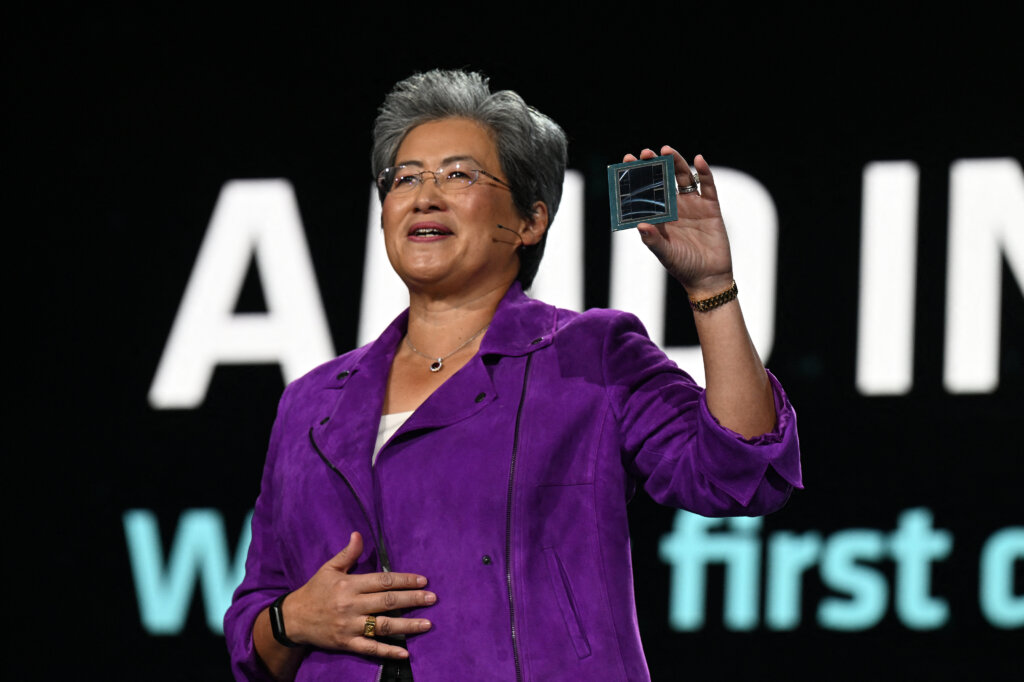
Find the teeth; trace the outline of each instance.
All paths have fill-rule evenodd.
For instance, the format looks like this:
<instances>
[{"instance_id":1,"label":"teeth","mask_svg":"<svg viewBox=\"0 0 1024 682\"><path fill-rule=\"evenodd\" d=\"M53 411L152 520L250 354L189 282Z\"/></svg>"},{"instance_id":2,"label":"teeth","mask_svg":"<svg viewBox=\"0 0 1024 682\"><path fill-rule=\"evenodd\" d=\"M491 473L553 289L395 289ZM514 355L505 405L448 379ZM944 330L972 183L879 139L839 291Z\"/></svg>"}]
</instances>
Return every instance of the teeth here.
<instances>
[{"instance_id":1,"label":"teeth","mask_svg":"<svg viewBox=\"0 0 1024 682\"><path fill-rule=\"evenodd\" d=\"M444 234L441 231L435 228L423 228L415 230L414 234L418 236L431 236Z\"/></svg>"}]
</instances>

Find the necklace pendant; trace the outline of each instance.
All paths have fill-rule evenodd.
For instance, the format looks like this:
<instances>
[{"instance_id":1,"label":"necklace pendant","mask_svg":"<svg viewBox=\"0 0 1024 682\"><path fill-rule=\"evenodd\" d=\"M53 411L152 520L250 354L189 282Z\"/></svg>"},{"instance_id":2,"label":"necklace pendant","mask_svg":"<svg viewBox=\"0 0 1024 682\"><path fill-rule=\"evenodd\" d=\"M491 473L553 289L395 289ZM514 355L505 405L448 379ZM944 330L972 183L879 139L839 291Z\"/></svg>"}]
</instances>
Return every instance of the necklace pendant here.
<instances>
[{"instance_id":1,"label":"necklace pendant","mask_svg":"<svg viewBox=\"0 0 1024 682\"><path fill-rule=\"evenodd\" d=\"M437 358L430 366L430 371L434 373L439 372L443 367L443 358Z\"/></svg>"}]
</instances>

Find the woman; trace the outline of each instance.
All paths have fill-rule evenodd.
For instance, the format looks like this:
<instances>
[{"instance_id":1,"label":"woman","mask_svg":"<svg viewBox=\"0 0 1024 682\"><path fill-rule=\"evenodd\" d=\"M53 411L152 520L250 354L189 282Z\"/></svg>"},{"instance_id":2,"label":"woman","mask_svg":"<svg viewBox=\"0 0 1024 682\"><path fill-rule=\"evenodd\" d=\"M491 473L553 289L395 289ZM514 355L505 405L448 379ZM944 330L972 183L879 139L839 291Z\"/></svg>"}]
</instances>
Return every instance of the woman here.
<instances>
[{"instance_id":1,"label":"woman","mask_svg":"<svg viewBox=\"0 0 1024 682\"><path fill-rule=\"evenodd\" d=\"M761 514L780 507L801 478L794 414L778 384L766 373L750 341L735 296L728 242L710 169L700 155L694 160L701 191L693 191L690 166L670 147L682 191L677 222L639 227L641 238L690 295L705 362L708 389L702 391L649 340L635 317L615 311L568 312L526 297L560 198L566 147L562 129L507 91L492 94L480 74L434 71L401 81L388 96L375 123L374 160L382 203L382 231L390 261L409 289L410 307L374 342L323 365L287 387L279 408L255 513L246 574L224 622L237 678L376 679L457 680L648 679L633 601L626 504L639 483L659 502L710 515Z\"/></svg>"}]
</instances>

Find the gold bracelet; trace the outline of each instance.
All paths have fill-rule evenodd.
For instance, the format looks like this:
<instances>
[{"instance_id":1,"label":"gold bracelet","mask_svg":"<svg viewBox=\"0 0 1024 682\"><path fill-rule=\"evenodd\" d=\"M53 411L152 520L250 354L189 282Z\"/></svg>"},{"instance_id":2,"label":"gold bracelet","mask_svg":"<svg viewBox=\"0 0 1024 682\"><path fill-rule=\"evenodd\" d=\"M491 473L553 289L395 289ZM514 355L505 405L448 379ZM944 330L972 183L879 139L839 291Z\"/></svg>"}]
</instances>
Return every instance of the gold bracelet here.
<instances>
[{"instance_id":1,"label":"gold bracelet","mask_svg":"<svg viewBox=\"0 0 1024 682\"><path fill-rule=\"evenodd\" d=\"M689 302L691 309L696 312L707 312L723 305L737 298L738 292L737 284L734 280L730 288L722 292L705 299L699 300L690 297Z\"/></svg>"}]
</instances>

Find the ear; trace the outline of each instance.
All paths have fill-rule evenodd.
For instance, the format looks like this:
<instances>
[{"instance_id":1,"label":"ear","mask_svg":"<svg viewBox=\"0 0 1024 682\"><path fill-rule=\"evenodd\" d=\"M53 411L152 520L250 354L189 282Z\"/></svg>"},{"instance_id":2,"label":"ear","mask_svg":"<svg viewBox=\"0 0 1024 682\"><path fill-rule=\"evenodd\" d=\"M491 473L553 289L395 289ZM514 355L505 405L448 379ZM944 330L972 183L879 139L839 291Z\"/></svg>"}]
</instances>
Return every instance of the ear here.
<instances>
[{"instance_id":1,"label":"ear","mask_svg":"<svg viewBox=\"0 0 1024 682\"><path fill-rule=\"evenodd\" d=\"M531 246L539 243L548 228L549 220L548 209L545 203L541 201L537 201L532 205L530 214L527 218L523 220L520 232L520 236L524 245Z\"/></svg>"}]
</instances>

